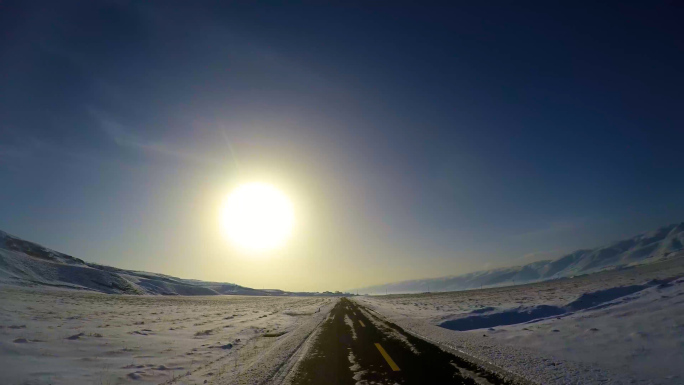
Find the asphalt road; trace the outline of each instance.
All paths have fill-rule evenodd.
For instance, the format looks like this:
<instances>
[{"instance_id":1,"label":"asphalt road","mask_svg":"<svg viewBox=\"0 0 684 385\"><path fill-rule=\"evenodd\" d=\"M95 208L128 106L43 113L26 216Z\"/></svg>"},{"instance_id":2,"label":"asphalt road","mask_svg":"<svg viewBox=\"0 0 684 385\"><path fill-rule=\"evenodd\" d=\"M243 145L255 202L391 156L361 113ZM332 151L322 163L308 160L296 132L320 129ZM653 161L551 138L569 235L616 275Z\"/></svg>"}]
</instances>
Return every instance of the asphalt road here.
<instances>
[{"instance_id":1,"label":"asphalt road","mask_svg":"<svg viewBox=\"0 0 684 385\"><path fill-rule=\"evenodd\" d=\"M329 317L321 326L320 333L301 362L293 383L297 385L304 384L403 384L500 384L506 383L493 374L440 349L436 346L407 333L397 326L382 320L353 301L343 298L332 311Z\"/></svg>"}]
</instances>

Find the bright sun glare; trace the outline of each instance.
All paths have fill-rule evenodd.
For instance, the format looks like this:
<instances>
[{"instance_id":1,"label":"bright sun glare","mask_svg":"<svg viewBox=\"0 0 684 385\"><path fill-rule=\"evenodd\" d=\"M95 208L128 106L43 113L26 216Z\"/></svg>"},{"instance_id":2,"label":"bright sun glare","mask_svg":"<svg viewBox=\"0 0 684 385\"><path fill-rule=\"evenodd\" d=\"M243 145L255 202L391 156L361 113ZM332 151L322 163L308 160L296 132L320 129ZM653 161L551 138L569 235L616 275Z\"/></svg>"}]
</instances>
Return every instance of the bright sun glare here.
<instances>
[{"instance_id":1,"label":"bright sun glare","mask_svg":"<svg viewBox=\"0 0 684 385\"><path fill-rule=\"evenodd\" d=\"M223 208L221 217L224 231L228 238L235 244L245 249L256 251L263 251L273 249L282 245L291 235L294 222L294 211L291 203L287 196L273 186L265 183L248 183L240 186L230 193Z\"/></svg>"}]
</instances>

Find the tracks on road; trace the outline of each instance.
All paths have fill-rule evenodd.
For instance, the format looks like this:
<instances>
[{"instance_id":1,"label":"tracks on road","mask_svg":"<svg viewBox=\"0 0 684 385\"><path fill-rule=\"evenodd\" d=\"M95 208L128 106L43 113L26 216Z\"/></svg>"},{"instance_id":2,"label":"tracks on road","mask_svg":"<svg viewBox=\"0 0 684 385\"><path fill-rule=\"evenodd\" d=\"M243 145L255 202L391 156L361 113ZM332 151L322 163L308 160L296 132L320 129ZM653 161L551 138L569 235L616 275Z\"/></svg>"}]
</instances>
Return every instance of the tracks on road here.
<instances>
[{"instance_id":1,"label":"tracks on road","mask_svg":"<svg viewBox=\"0 0 684 385\"><path fill-rule=\"evenodd\" d=\"M321 330L306 356L300 363L290 382L295 385L339 384L346 385L373 383L384 384L510 384L496 375L439 348L432 344L407 333L397 326L377 317L355 302L342 298L332 310L327 320L320 326Z\"/></svg>"}]
</instances>

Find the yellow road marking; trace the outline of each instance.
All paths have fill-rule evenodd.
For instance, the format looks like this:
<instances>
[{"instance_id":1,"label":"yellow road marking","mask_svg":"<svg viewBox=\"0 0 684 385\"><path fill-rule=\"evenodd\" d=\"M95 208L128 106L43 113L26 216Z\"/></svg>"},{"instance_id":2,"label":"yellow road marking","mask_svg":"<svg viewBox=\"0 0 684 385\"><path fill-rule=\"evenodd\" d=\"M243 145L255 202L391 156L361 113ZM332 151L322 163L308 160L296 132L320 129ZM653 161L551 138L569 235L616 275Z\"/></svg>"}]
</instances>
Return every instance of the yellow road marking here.
<instances>
[{"instance_id":1,"label":"yellow road marking","mask_svg":"<svg viewBox=\"0 0 684 385\"><path fill-rule=\"evenodd\" d=\"M362 327L365 327L365 323L364 325L363 321L359 320L359 324L360 323Z\"/></svg>"},{"instance_id":2,"label":"yellow road marking","mask_svg":"<svg viewBox=\"0 0 684 385\"><path fill-rule=\"evenodd\" d=\"M388 354L384 349L379 343L375 343L375 345L381 354L385 359L390 366L393 371L400 371L400 369Z\"/></svg>"}]
</instances>

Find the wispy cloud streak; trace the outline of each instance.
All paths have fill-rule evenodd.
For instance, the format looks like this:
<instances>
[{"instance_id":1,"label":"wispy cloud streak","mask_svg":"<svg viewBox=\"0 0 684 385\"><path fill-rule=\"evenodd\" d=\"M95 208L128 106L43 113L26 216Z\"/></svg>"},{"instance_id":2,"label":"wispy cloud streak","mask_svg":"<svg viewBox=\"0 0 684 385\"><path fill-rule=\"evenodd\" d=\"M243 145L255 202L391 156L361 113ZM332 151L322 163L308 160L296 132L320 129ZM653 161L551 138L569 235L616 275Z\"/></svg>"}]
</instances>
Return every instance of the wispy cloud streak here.
<instances>
[{"instance_id":1,"label":"wispy cloud streak","mask_svg":"<svg viewBox=\"0 0 684 385\"><path fill-rule=\"evenodd\" d=\"M205 165L219 165L225 162L213 157L187 150L159 141L152 141L144 139L114 120L97 111L91 110L91 113L97 118L100 129L118 145L122 147L134 149L142 151L146 153L166 156L175 158L184 161Z\"/></svg>"}]
</instances>

